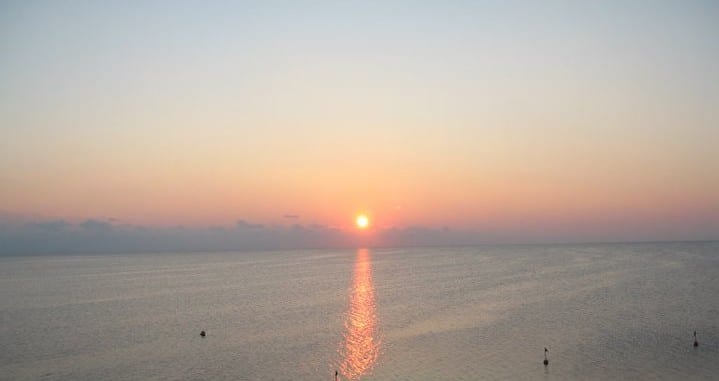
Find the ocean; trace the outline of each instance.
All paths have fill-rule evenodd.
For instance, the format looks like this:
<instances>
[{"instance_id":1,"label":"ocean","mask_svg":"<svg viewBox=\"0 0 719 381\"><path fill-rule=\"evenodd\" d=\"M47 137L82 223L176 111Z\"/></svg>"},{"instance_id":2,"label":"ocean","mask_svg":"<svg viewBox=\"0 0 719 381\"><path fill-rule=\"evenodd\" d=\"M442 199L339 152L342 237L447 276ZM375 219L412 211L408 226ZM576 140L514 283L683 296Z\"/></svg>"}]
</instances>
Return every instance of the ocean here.
<instances>
[{"instance_id":1,"label":"ocean","mask_svg":"<svg viewBox=\"0 0 719 381\"><path fill-rule=\"evenodd\" d=\"M419 248L216 253L173 253L0 257L0 380L334 380L336 370L340 380L681 380L719 379L719 242L488 246L452 248ZM546 346L549 366L542 365ZM695 330L699 346L693 347Z\"/></svg>"}]
</instances>

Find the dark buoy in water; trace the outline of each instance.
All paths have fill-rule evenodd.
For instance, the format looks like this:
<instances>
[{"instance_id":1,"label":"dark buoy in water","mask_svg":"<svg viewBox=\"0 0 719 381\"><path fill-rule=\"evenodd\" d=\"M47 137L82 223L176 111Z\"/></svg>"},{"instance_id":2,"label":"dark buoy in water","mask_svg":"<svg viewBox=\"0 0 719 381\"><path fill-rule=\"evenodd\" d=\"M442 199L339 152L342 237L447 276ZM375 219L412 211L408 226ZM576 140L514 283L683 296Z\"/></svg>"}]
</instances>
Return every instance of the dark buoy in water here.
<instances>
[{"instance_id":1,"label":"dark buoy in water","mask_svg":"<svg viewBox=\"0 0 719 381\"><path fill-rule=\"evenodd\" d=\"M544 351L544 359L543 363L546 367L547 366L549 362L547 356L548 349L545 346Z\"/></svg>"},{"instance_id":2,"label":"dark buoy in water","mask_svg":"<svg viewBox=\"0 0 719 381\"><path fill-rule=\"evenodd\" d=\"M335 373L335 377L334 380L336 381L340 380L338 378L338 372L336 369Z\"/></svg>"},{"instance_id":3,"label":"dark buoy in water","mask_svg":"<svg viewBox=\"0 0 719 381\"><path fill-rule=\"evenodd\" d=\"M203 329L200 333L201 338L202 337L206 337L206 333Z\"/></svg>"},{"instance_id":4,"label":"dark buoy in water","mask_svg":"<svg viewBox=\"0 0 719 381\"><path fill-rule=\"evenodd\" d=\"M698 345L697 337L697 333L698 332L694 331L694 341L693 345L694 347L698 347L699 343Z\"/></svg>"}]
</instances>

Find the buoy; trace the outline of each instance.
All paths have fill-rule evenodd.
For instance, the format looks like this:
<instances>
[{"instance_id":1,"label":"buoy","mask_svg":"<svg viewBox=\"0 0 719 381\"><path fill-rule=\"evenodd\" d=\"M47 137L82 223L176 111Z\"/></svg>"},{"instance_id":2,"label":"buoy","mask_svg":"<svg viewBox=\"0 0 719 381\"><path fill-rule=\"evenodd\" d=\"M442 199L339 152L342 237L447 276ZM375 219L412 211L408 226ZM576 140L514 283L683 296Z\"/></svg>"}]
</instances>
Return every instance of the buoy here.
<instances>
[{"instance_id":1,"label":"buoy","mask_svg":"<svg viewBox=\"0 0 719 381\"><path fill-rule=\"evenodd\" d=\"M697 337L697 333L698 332L694 331L694 341L693 345L694 347L698 347L699 343L698 345Z\"/></svg>"},{"instance_id":2,"label":"buoy","mask_svg":"<svg viewBox=\"0 0 719 381\"><path fill-rule=\"evenodd\" d=\"M203 337L207 336L206 335L206 333L204 330L200 332L200 336Z\"/></svg>"},{"instance_id":3,"label":"buoy","mask_svg":"<svg viewBox=\"0 0 719 381\"><path fill-rule=\"evenodd\" d=\"M545 346L544 351L544 359L543 363L546 367L547 366L549 362L547 356L548 349Z\"/></svg>"},{"instance_id":4,"label":"buoy","mask_svg":"<svg viewBox=\"0 0 719 381\"><path fill-rule=\"evenodd\" d=\"M336 369L335 374L335 379L333 380L338 381L338 372Z\"/></svg>"}]
</instances>

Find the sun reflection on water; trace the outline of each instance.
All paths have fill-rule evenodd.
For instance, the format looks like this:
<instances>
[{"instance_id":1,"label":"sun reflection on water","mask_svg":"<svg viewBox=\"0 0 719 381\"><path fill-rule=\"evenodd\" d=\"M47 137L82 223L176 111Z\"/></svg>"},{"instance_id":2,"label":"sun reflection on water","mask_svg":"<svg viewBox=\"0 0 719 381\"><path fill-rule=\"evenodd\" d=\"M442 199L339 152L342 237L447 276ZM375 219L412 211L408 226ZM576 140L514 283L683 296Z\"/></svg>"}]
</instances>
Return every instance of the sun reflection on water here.
<instances>
[{"instance_id":1,"label":"sun reflection on water","mask_svg":"<svg viewBox=\"0 0 719 381\"><path fill-rule=\"evenodd\" d=\"M359 249L355 260L353 280L349 309L345 322L345 329L344 340L340 349L342 360L340 367L340 371L344 377L350 380L356 380L371 371L377 360L379 354L380 342L378 335L378 325L375 300L374 288L371 271L371 252L366 249Z\"/></svg>"}]
</instances>

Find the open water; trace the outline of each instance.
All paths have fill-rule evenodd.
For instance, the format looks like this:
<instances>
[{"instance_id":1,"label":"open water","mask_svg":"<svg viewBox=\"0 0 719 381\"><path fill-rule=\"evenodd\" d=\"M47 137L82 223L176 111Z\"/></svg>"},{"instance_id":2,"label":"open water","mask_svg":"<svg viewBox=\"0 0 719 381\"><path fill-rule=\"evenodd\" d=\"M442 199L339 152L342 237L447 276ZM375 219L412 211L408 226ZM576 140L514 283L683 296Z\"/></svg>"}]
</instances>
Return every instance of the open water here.
<instances>
[{"instance_id":1,"label":"open water","mask_svg":"<svg viewBox=\"0 0 719 381\"><path fill-rule=\"evenodd\" d=\"M594 380L719 379L719 242L607 244L395 249L326 250L272 252L0 257L0 380L333 380L337 370L341 380ZM549 367L542 364L545 347L549 348ZM699 347L692 347L694 330L698 333Z\"/></svg>"}]
</instances>

